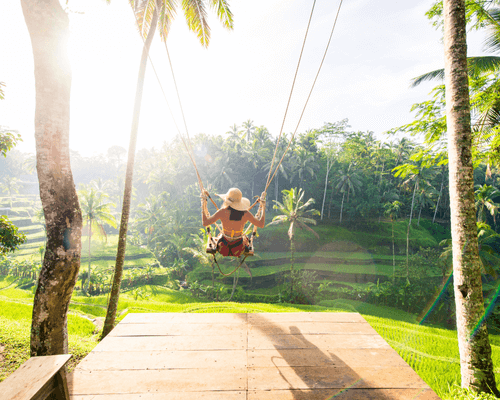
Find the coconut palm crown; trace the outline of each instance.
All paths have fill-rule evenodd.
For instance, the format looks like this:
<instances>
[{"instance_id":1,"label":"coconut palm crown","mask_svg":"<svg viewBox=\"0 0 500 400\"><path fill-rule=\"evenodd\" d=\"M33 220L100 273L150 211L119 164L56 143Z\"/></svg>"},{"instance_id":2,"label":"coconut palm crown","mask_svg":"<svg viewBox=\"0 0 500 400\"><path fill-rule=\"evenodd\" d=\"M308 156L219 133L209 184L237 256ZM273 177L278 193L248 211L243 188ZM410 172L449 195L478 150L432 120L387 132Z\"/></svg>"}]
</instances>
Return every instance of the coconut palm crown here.
<instances>
[{"instance_id":1,"label":"coconut palm crown","mask_svg":"<svg viewBox=\"0 0 500 400\"><path fill-rule=\"evenodd\" d=\"M141 36L145 39L150 31L151 25L155 11L158 13L158 20L157 24L162 40L166 41L172 23L176 15L177 8L181 7L183 12L189 29L195 33L203 46L208 47L210 40L210 29L207 18L207 7L213 8L224 28L233 29L233 15L229 8L228 1L222 0L128 0L134 10Z\"/></svg>"},{"instance_id":2,"label":"coconut palm crown","mask_svg":"<svg viewBox=\"0 0 500 400\"><path fill-rule=\"evenodd\" d=\"M294 241L295 231L297 227L304 229L312 233L319 239L319 235L307 224L316 225L316 220L310 217L316 215L320 215L320 211L313 209L306 209L316 202L311 198L304 203L302 201L304 194L303 189L293 188L289 190L283 190L283 203L275 201L274 209L278 210L281 214L274 217L270 225L289 223L288 235L290 240L291 260L291 270L293 270L294 250L295 250Z\"/></svg>"}]
</instances>

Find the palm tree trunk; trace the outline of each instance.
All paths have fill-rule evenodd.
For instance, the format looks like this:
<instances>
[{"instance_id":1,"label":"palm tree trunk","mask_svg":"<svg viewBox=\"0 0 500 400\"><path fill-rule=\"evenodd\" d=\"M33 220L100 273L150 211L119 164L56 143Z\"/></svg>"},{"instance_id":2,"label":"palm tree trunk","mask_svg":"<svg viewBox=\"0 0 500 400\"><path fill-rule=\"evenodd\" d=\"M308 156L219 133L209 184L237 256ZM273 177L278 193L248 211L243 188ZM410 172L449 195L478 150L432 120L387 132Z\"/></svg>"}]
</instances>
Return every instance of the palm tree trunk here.
<instances>
[{"instance_id":1,"label":"palm tree trunk","mask_svg":"<svg viewBox=\"0 0 500 400\"><path fill-rule=\"evenodd\" d=\"M419 178L417 177L412 198L411 208L410 212L409 221L407 229L407 236L406 257L406 275L407 281L409 278L409 238L411 223L413 212L415 196L418 185L418 180Z\"/></svg>"},{"instance_id":2,"label":"palm tree trunk","mask_svg":"<svg viewBox=\"0 0 500 400\"><path fill-rule=\"evenodd\" d=\"M410 224L408 224L407 229L407 237L406 256L406 279L409 280L409 240L410 228Z\"/></svg>"},{"instance_id":3,"label":"palm tree trunk","mask_svg":"<svg viewBox=\"0 0 500 400\"><path fill-rule=\"evenodd\" d=\"M339 223L341 224L342 222L343 203L344 204L345 191L342 198L342 200L340 214L340 219Z\"/></svg>"},{"instance_id":4,"label":"palm tree trunk","mask_svg":"<svg viewBox=\"0 0 500 400\"><path fill-rule=\"evenodd\" d=\"M294 293L293 292L293 286L294 278L293 280L294 261L294 257L295 247L293 235L292 238L290 240L291 260L290 273L291 284L290 289L290 294Z\"/></svg>"},{"instance_id":5,"label":"palm tree trunk","mask_svg":"<svg viewBox=\"0 0 500 400\"><path fill-rule=\"evenodd\" d=\"M327 157L327 170L325 180L325 186L323 199L321 213L321 220L323 220L324 208L326 196L328 179L329 171L330 170L329 165L329 161L330 161Z\"/></svg>"},{"instance_id":6,"label":"palm tree trunk","mask_svg":"<svg viewBox=\"0 0 500 400\"><path fill-rule=\"evenodd\" d=\"M382 178L385 166L385 160L382 165L381 173L379 183L379 191L381 186L382 180Z\"/></svg>"},{"instance_id":7,"label":"palm tree trunk","mask_svg":"<svg viewBox=\"0 0 500 400\"><path fill-rule=\"evenodd\" d=\"M36 156L41 201L44 212L47 236L46 249L34 299L31 329L30 351L32 356L63 354L68 352L67 312L80 267L82 216L70 165L69 142L71 71L67 48L67 39L69 35L69 20L58 0L22 0L21 5L33 48L36 96L35 121Z\"/></svg>"},{"instance_id":8,"label":"palm tree trunk","mask_svg":"<svg viewBox=\"0 0 500 400\"><path fill-rule=\"evenodd\" d=\"M88 279L86 292L89 293L90 282L91 272L91 241L92 231L91 220L88 220L88 229L89 227L88 236Z\"/></svg>"},{"instance_id":9,"label":"palm tree trunk","mask_svg":"<svg viewBox=\"0 0 500 400\"><path fill-rule=\"evenodd\" d=\"M436 204L436 207L432 222L434 223L436 218L437 213L439 204L442 194L444 182L445 175L444 171L444 167L443 165L442 176L442 180L440 189L440 193Z\"/></svg>"},{"instance_id":10,"label":"palm tree trunk","mask_svg":"<svg viewBox=\"0 0 500 400\"><path fill-rule=\"evenodd\" d=\"M333 187L332 188L331 194L329 202L328 217L330 220L331 212L331 208L333 200L333 196L334 192Z\"/></svg>"},{"instance_id":11,"label":"palm tree trunk","mask_svg":"<svg viewBox=\"0 0 500 400\"><path fill-rule=\"evenodd\" d=\"M101 338L103 338L112 330L114 326L119 298L119 294L123 272L123 268L126 248L126 240L130 210L133 174L137 136L142 99L143 88L147 62L149 51L156 28L158 16L157 9L155 8L147 37L144 44L140 65L137 83L133 119L130 138L124 192L121 219L119 233L117 253L114 277L104 326Z\"/></svg>"},{"instance_id":12,"label":"palm tree trunk","mask_svg":"<svg viewBox=\"0 0 500 400\"><path fill-rule=\"evenodd\" d=\"M419 226L419 224L421 216L422 206L422 202L420 202L419 215L418 214L417 226Z\"/></svg>"},{"instance_id":13,"label":"palm tree trunk","mask_svg":"<svg viewBox=\"0 0 500 400\"><path fill-rule=\"evenodd\" d=\"M413 215L414 203L416 191L418 186L419 179L417 176L416 182L414 187L414 191L413 193L411 207L409 221L409 225L411 225L412 215Z\"/></svg>"},{"instance_id":14,"label":"palm tree trunk","mask_svg":"<svg viewBox=\"0 0 500 400\"><path fill-rule=\"evenodd\" d=\"M446 108L448 140L450 196L453 259L454 289L456 307L457 329L460 357L462 387L469 387L476 391L493 392L498 398L500 394L496 387L487 328L485 323L477 325L484 314L480 262L478 248L473 180L471 125L467 68L466 22L465 15L465 0L444 0L444 35L446 91Z\"/></svg>"},{"instance_id":15,"label":"palm tree trunk","mask_svg":"<svg viewBox=\"0 0 500 400\"><path fill-rule=\"evenodd\" d=\"M394 232L394 222L392 216L391 218L392 236L392 244L393 262L393 283L395 279L395 249Z\"/></svg>"}]
</instances>

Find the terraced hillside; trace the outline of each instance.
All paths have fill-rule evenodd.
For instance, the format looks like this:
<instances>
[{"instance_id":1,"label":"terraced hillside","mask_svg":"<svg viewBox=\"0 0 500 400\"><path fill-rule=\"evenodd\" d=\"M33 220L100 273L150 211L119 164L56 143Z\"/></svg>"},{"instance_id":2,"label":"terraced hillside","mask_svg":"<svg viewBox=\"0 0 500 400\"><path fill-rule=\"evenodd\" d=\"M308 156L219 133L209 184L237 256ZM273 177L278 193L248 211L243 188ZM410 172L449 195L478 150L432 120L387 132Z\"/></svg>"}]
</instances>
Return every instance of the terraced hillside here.
<instances>
[{"instance_id":1,"label":"terraced hillside","mask_svg":"<svg viewBox=\"0 0 500 400\"><path fill-rule=\"evenodd\" d=\"M10 206L10 198L0 198L0 205L1 213L5 215L27 236L27 241L11 256L17 260L40 260L44 250L46 237L44 226L38 216L41 206L34 196L24 196L16 196L12 209ZM93 239L91 243L91 263L94 269L105 269L113 266L115 262L117 242L117 234L109 234L105 241ZM149 251L136 246L128 245L125 260L125 267L144 266L154 262L154 259ZM87 264L89 259L88 252L88 240L84 234L82 237L82 266Z\"/></svg>"},{"instance_id":2,"label":"terraced hillside","mask_svg":"<svg viewBox=\"0 0 500 400\"><path fill-rule=\"evenodd\" d=\"M407 221L401 221L394 225L395 248L397 253L393 261L392 248L392 232L390 223L382 221L355 230L336 225L321 224L313 228L321 235L318 240L308 233L299 230L296 234L294 262L294 269L314 272L318 284L326 281L331 282L331 286L350 288L354 286L370 283L384 282L391 278L394 272L393 262L400 265L405 262L406 231ZM290 270L290 243L288 239L286 226L271 226L259 231L259 237L255 240L256 256L246 259L252 276L241 271L238 283L247 291L264 294L276 294L276 287L282 272ZM36 216L40 205L35 203L35 197L19 196L14 201L13 208L7 212L9 218L27 235L28 241L12 256L19 260L31 260L38 261L43 254L45 238L44 226ZM115 259L117 240L117 234L109 234L106 242L93 240L90 248L92 271L111 271ZM422 226L415 226L411 228L410 241L413 250L423 247L436 246L444 233L434 226L432 232ZM127 248L125 268L142 267L155 262L151 253L145 249L130 245ZM188 281L208 284L211 280L211 268L200 266L186 276ZM83 235L82 250L82 269L86 270L88 262L88 242ZM234 261L219 259L222 270L227 273L234 268ZM0 198L0 208L9 208L10 198ZM225 279L224 283L230 285L229 279Z\"/></svg>"},{"instance_id":3,"label":"terraced hillside","mask_svg":"<svg viewBox=\"0 0 500 400\"><path fill-rule=\"evenodd\" d=\"M335 286L351 287L360 284L383 282L391 279L395 268L405 263L406 230L407 222L401 221L395 229L395 245L397 252L393 260L392 249L391 224L382 222L371 227L371 231L358 231L331 225L319 225L314 228L321 237L317 239L303 232L297 232L293 269L315 272L318 283L329 281ZM288 239L286 226L271 226L261 230L260 237L255 240L256 255L246 260L253 277L242 271L239 281L246 289L257 292L272 293L281 273L290 270L291 262L290 243ZM419 247L436 247L439 240L430 232L422 226L412 226L410 239L413 250L418 250ZM206 267L200 267L188 275L190 279L208 284L211 278L211 269ZM222 271L228 272L233 269L235 262L218 258Z\"/></svg>"}]
</instances>

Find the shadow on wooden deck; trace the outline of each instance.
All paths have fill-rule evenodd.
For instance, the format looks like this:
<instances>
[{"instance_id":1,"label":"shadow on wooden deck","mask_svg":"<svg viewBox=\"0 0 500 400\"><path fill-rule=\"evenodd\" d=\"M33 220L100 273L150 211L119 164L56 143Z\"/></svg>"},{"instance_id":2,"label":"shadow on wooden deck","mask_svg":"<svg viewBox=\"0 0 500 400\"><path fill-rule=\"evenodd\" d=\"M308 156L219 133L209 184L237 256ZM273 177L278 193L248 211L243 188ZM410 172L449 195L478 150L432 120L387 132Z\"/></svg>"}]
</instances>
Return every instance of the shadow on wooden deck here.
<instances>
[{"instance_id":1,"label":"shadow on wooden deck","mask_svg":"<svg viewBox=\"0 0 500 400\"><path fill-rule=\"evenodd\" d=\"M73 400L113 400L117 399L138 400L182 400L186 399L219 400L311 400L340 399L433 400L439 398L358 313L204 314L129 314L78 366L69 378L70 393Z\"/></svg>"}]
</instances>

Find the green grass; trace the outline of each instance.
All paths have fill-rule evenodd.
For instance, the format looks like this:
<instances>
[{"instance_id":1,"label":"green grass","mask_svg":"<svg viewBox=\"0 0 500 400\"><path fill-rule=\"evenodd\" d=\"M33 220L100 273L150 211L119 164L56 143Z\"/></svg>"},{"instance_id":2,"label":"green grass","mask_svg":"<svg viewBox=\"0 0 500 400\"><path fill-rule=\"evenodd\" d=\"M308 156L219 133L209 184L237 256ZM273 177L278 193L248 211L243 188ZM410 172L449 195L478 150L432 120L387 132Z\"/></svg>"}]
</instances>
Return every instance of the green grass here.
<instances>
[{"instance_id":1,"label":"green grass","mask_svg":"<svg viewBox=\"0 0 500 400\"><path fill-rule=\"evenodd\" d=\"M73 302L72 302L69 307L69 311L75 312L88 317L89 318L101 317L105 317L106 313L106 309L104 306L100 306L84 304L77 304Z\"/></svg>"},{"instance_id":2,"label":"green grass","mask_svg":"<svg viewBox=\"0 0 500 400\"><path fill-rule=\"evenodd\" d=\"M422 379L434 389L438 395L445 397L449 385L457 387L460 383L460 359L456 332L441 329L415 325L404 322L374 317L365 317L374 328L399 354L419 375ZM494 365L500 365L500 347L492 345L492 357ZM496 381L499 382L500 371L497 367L495 371Z\"/></svg>"},{"instance_id":3,"label":"green grass","mask_svg":"<svg viewBox=\"0 0 500 400\"><path fill-rule=\"evenodd\" d=\"M376 306L355 301L343 300L322 301L319 305L313 306L282 304L253 304L200 302L183 291L176 291L166 288L147 285L141 288L144 298L135 300L133 292L123 293L120 298L119 309L120 319L132 312L250 313L315 311L320 312L335 312L340 311L359 312L401 356L436 392L443 400L460 399L479 399L480 397L466 393L457 387L460 377L458 347L456 332L427 326L416 325L416 315L386 307ZM4 353L6 356L0 369L0 381L28 358L29 338L29 330L32 306L20 302L32 300L31 292L8 288L11 299L4 297L0 298L0 341L5 347ZM72 366L94 347L97 343L93 325L89 318L103 315L106 296L89 297L73 296L68 319L69 343L70 351L75 357ZM491 336L494 364L500 367L500 337ZM85 313L86 317L73 313ZM497 367L496 374L500 373Z\"/></svg>"},{"instance_id":4,"label":"green grass","mask_svg":"<svg viewBox=\"0 0 500 400\"><path fill-rule=\"evenodd\" d=\"M3 361L0 357L0 382L4 379L24 362L29 358L30 327L33 308L31 304L24 304L12 301L0 300L0 343L4 348L2 353ZM73 355L68 365L71 371L97 344L97 336L94 334L95 328L93 323L87 319L69 312L68 317L68 337L69 353Z\"/></svg>"},{"instance_id":5,"label":"green grass","mask_svg":"<svg viewBox=\"0 0 500 400\"><path fill-rule=\"evenodd\" d=\"M344 259L347 260L364 260L376 262L380 260L388 260L392 261L392 255L381 255L364 252L326 251L317 251L313 252L295 252L295 258L308 258L312 257ZM290 252L258 252L255 261L264 260L272 260L284 258L289 260L290 256ZM402 261L406 260L406 256L402 255L396 255L395 257L397 261Z\"/></svg>"},{"instance_id":6,"label":"green grass","mask_svg":"<svg viewBox=\"0 0 500 400\"><path fill-rule=\"evenodd\" d=\"M5 298L13 300L21 301L21 302L25 301L29 302L33 300L34 296L34 295L31 291L25 290L20 289L16 287L10 287L0 291L0 298Z\"/></svg>"},{"instance_id":7,"label":"green grass","mask_svg":"<svg viewBox=\"0 0 500 400\"><path fill-rule=\"evenodd\" d=\"M359 301L342 299L336 300L326 300L320 301L319 305L330 308L341 309L347 312L357 312L365 316L372 316L406 322L416 324L417 322L417 315L393 308L384 306L377 306Z\"/></svg>"},{"instance_id":8,"label":"green grass","mask_svg":"<svg viewBox=\"0 0 500 400\"><path fill-rule=\"evenodd\" d=\"M327 271L333 273L358 274L377 275L382 275L391 277L393 273L393 266L389 264L355 264L311 263L294 263L294 270L306 270ZM253 277L261 277L274 275L278 273L291 270L289 260L287 263L278 265L271 265L256 267L249 263ZM195 280L201 281L201 276L211 273L207 267L201 266L189 273L189 278L194 281ZM220 267L223 272L229 272L234 269L234 262L225 262L225 260L219 260Z\"/></svg>"},{"instance_id":9,"label":"green grass","mask_svg":"<svg viewBox=\"0 0 500 400\"><path fill-rule=\"evenodd\" d=\"M0 290L1 290L9 286L18 279L16 277L10 276L0 276Z\"/></svg>"},{"instance_id":10,"label":"green grass","mask_svg":"<svg viewBox=\"0 0 500 400\"><path fill-rule=\"evenodd\" d=\"M308 269L306 270L328 271L334 273L363 274L381 275L392 276L392 272L393 268L392 265L370 264L366 265L344 264L331 264L309 263L294 263L294 269L299 270ZM276 266L269 266L255 267L251 268L252 276L257 277L272 275L284 271L288 271L290 267L289 263Z\"/></svg>"}]
</instances>

